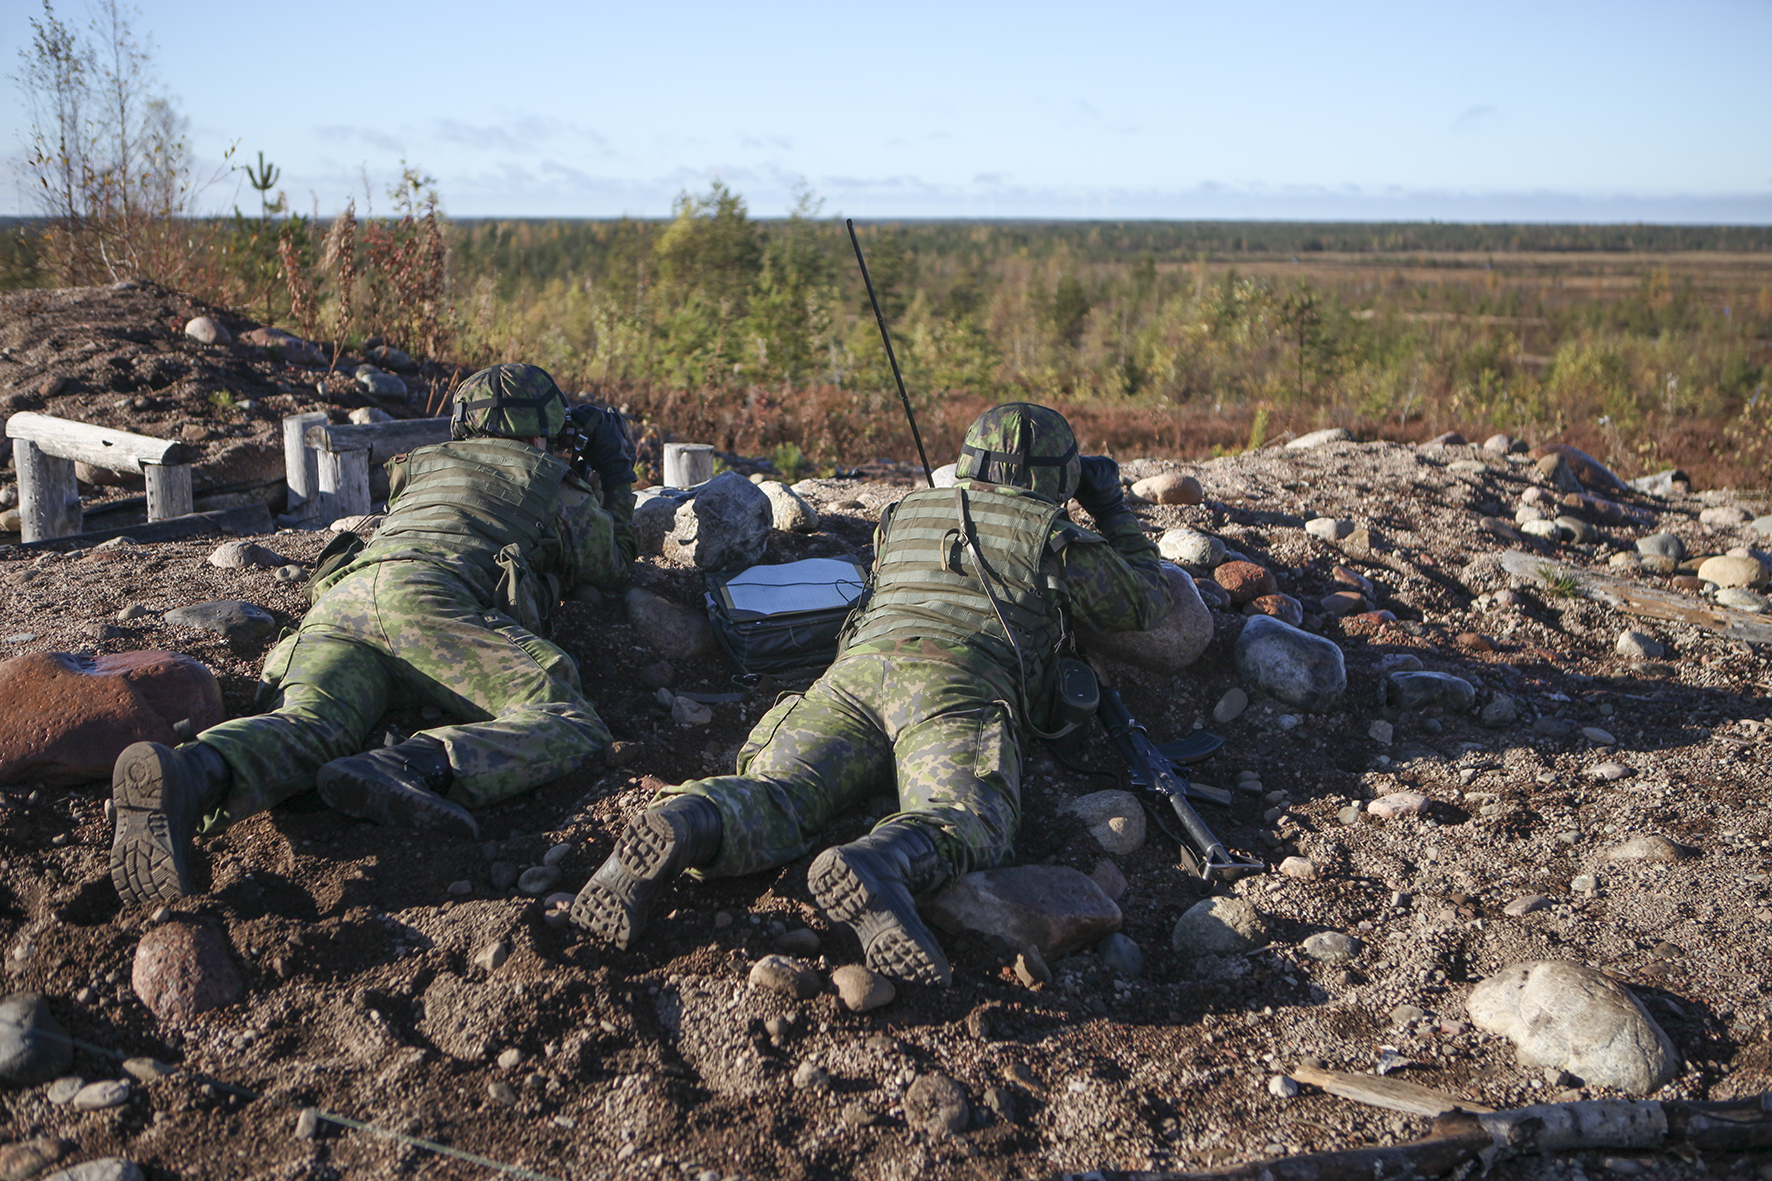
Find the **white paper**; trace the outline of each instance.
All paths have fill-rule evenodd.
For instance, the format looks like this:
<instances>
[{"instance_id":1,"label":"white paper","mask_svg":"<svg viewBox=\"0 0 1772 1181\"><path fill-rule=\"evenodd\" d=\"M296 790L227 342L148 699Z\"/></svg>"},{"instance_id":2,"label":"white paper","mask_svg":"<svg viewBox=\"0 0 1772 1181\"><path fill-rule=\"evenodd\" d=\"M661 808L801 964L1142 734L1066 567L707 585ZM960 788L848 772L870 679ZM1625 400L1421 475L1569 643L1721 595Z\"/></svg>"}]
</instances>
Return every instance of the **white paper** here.
<instances>
[{"instance_id":1,"label":"white paper","mask_svg":"<svg viewBox=\"0 0 1772 1181\"><path fill-rule=\"evenodd\" d=\"M865 588L861 572L853 562L831 558L813 558L790 563L756 566L730 579L723 588L733 609L768 615L835 609L850 606Z\"/></svg>"}]
</instances>

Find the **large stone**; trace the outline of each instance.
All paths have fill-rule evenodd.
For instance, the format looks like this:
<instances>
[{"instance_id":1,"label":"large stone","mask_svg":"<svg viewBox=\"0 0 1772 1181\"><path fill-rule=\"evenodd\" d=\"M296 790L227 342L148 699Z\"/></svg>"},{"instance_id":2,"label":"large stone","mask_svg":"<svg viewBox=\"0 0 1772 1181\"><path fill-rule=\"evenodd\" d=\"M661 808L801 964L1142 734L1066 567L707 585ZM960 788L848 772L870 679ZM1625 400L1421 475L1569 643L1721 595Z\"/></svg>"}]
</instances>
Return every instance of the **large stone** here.
<instances>
[{"instance_id":1,"label":"large stone","mask_svg":"<svg viewBox=\"0 0 1772 1181\"><path fill-rule=\"evenodd\" d=\"M1698 566L1697 576L1702 580L1724 588L1750 588L1764 586L1768 580L1765 566L1756 558L1721 555L1708 558Z\"/></svg>"},{"instance_id":2,"label":"large stone","mask_svg":"<svg viewBox=\"0 0 1772 1181\"><path fill-rule=\"evenodd\" d=\"M400 372L410 372L418 367L411 356L403 350L384 344L368 349L365 354L371 362L385 369Z\"/></svg>"},{"instance_id":3,"label":"large stone","mask_svg":"<svg viewBox=\"0 0 1772 1181\"><path fill-rule=\"evenodd\" d=\"M1285 445L1287 449L1307 449L1338 442L1350 441L1354 437L1347 428L1335 427L1308 433L1288 441Z\"/></svg>"},{"instance_id":4,"label":"large stone","mask_svg":"<svg viewBox=\"0 0 1772 1181\"><path fill-rule=\"evenodd\" d=\"M1680 845L1661 835L1639 835L1605 851L1605 858L1614 861L1635 861L1659 863L1669 863L1685 859L1693 855L1694 850Z\"/></svg>"},{"instance_id":5,"label":"large stone","mask_svg":"<svg viewBox=\"0 0 1772 1181\"><path fill-rule=\"evenodd\" d=\"M1429 671L1391 673L1383 682L1385 703L1401 710L1416 710L1437 705L1458 712L1468 711L1475 705L1476 690L1470 682L1451 674Z\"/></svg>"},{"instance_id":6,"label":"large stone","mask_svg":"<svg viewBox=\"0 0 1772 1181\"><path fill-rule=\"evenodd\" d=\"M54 1163L64 1157L72 1146L52 1136L0 1146L0 1181L22 1181L39 1176Z\"/></svg>"},{"instance_id":7,"label":"large stone","mask_svg":"<svg viewBox=\"0 0 1772 1181\"><path fill-rule=\"evenodd\" d=\"M1168 530L1158 540L1159 553L1162 558L1175 564L1193 575L1205 575L1224 561L1225 544L1218 538L1187 527Z\"/></svg>"},{"instance_id":8,"label":"large stone","mask_svg":"<svg viewBox=\"0 0 1772 1181\"><path fill-rule=\"evenodd\" d=\"M174 921L152 926L138 943L131 976L132 988L150 1011L163 1022L181 1023L212 1009L237 1002L244 992L244 983L232 957L226 936L207 924Z\"/></svg>"},{"instance_id":9,"label":"large stone","mask_svg":"<svg viewBox=\"0 0 1772 1181\"><path fill-rule=\"evenodd\" d=\"M930 1073L918 1077L906 1091L903 1102L905 1121L910 1128L930 1136L956 1135L966 1130L970 1122L970 1109L964 1089L952 1079L940 1073Z\"/></svg>"},{"instance_id":10,"label":"large stone","mask_svg":"<svg viewBox=\"0 0 1772 1181\"><path fill-rule=\"evenodd\" d=\"M1346 691L1346 671L1342 652L1332 641L1305 632L1268 615L1250 617L1234 646L1234 663L1244 680L1286 704L1313 712L1326 713L1340 708Z\"/></svg>"},{"instance_id":11,"label":"large stone","mask_svg":"<svg viewBox=\"0 0 1772 1181\"><path fill-rule=\"evenodd\" d=\"M45 996L35 992L16 992L0 1000L0 1078L14 1085L35 1085L63 1075L71 1068L74 1052L64 1029L50 1011Z\"/></svg>"},{"instance_id":12,"label":"large stone","mask_svg":"<svg viewBox=\"0 0 1772 1181\"><path fill-rule=\"evenodd\" d=\"M381 371L369 366L360 366L354 374L354 379L358 386L366 393L377 396L405 396L409 391L403 379L398 375Z\"/></svg>"},{"instance_id":13,"label":"large stone","mask_svg":"<svg viewBox=\"0 0 1772 1181\"><path fill-rule=\"evenodd\" d=\"M1683 541L1676 535L1664 532L1659 532L1637 539L1635 544L1638 554L1667 557L1676 563L1683 560L1686 552Z\"/></svg>"},{"instance_id":14,"label":"large stone","mask_svg":"<svg viewBox=\"0 0 1772 1181\"><path fill-rule=\"evenodd\" d=\"M1725 527L1745 524L1753 519L1752 514L1738 505L1708 507L1700 511L1699 521L1701 525Z\"/></svg>"},{"instance_id":15,"label":"large stone","mask_svg":"<svg viewBox=\"0 0 1772 1181\"><path fill-rule=\"evenodd\" d=\"M1129 664L1146 671L1168 675L1178 674L1196 661L1211 641L1213 633L1212 617L1191 576L1177 566L1165 564L1163 570L1171 602L1170 610L1155 627L1146 631L1112 632L1090 632L1079 629L1079 641L1086 653Z\"/></svg>"},{"instance_id":16,"label":"large stone","mask_svg":"<svg viewBox=\"0 0 1772 1181\"><path fill-rule=\"evenodd\" d=\"M1052 866L1026 865L976 872L963 876L935 897L929 908L934 924L947 932L981 937L1011 952L1034 944L1047 961L1092 944L1120 928L1122 917L1118 907L1091 878L1074 869Z\"/></svg>"},{"instance_id":17,"label":"large stone","mask_svg":"<svg viewBox=\"0 0 1772 1181\"><path fill-rule=\"evenodd\" d=\"M773 528L783 531L809 533L818 530L819 520L817 512L803 499L784 484L773 481L766 481L756 486L760 487L771 504Z\"/></svg>"},{"instance_id":18,"label":"large stone","mask_svg":"<svg viewBox=\"0 0 1772 1181\"><path fill-rule=\"evenodd\" d=\"M240 335L241 343L267 350L275 357L287 363L309 367L325 366L328 362L318 347L286 332L273 328L259 326Z\"/></svg>"},{"instance_id":19,"label":"large stone","mask_svg":"<svg viewBox=\"0 0 1772 1181\"><path fill-rule=\"evenodd\" d=\"M165 651L135 651L96 655L40 652L16 656L0 664L0 783L34 782L56 787L109 779L112 764L124 748L137 741L178 742L173 727L185 720L198 732L223 720L223 699L217 680L207 666L188 656Z\"/></svg>"},{"instance_id":20,"label":"large stone","mask_svg":"<svg viewBox=\"0 0 1772 1181\"><path fill-rule=\"evenodd\" d=\"M187 322L184 328L185 335L203 344L229 344L233 337L224 326L210 316L205 315L196 317Z\"/></svg>"},{"instance_id":21,"label":"large stone","mask_svg":"<svg viewBox=\"0 0 1772 1181\"><path fill-rule=\"evenodd\" d=\"M1653 637L1645 633L1625 629L1618 637L1615 643L1615 651L1620 655L1632 660L1654 660L1659 659L1666 654L1665 646Z\"/></svg>"},{"instance_id":22,"label":"large stone","mask_svg":"<svg viewBox=\"0 0 1772 1181\"><path fill-rule=\"evenodd\" d=\"M251 603L237 600L215 600L182 607L165 613L161 618L169 625L194 627L220 634L232 642L248 644L268 638L276 631L276 620L270 612Z\"/></svg>"},{"instance_id":23,"label":"large stone","mask_svg":"<svg viewBox=\"0 0 1772 1181\"><path fill-rule=\"evenodd\" d=\"M674 525L676 512L689 497L679 490L653 488L644 490L637 494L633 520L639 542L640 554L647 556L661 555L664 539Z\"/></svg>"},{"instance_id":24,"label":"large stone","mask_svg":"<svg viewBox=\"0 0 1772 1181\"><path fill-rule=\"evenodd\" d=\"M1603 464L1587 453L1567 444L1553 443L1534 448L1528 454L1529 458L1541 461L1553 456L1559 457L1586 488L1598 489L1613 493L1629 493L1629 487ZM1571 492L1581 489L1566 489Z\"/></svg>"},{"instance_id":25,"label":"large stone","mask_svg":"<svg viewBox=\"0 0 1772 1181\"><path fill-rule=\"evenodd\" d=\"M743 569L762 560L775 517L770 498L757 485L734 472L726 472L699 486L692 497L677 509L671 529L663 537L662 552L668 559L706 570Z\"/></svg>"},{"instance_id":26,"label":"large stone","mask_svg":"<svg viewBox=\"0 0 1772 1181\"><path fill-rule=\"evenodd\" d=\"M712 652L717 644L711 625L704 614L662 598L641 588L633 587L626 592L624 600L628 621L640 639L670 660L680 664Z\"/></svg>"},{"instance_id":27,"label":"large stone","mask_svg":"<svg viewBox=\"0 0 1772 1181\"><path fill-rule=\"evenodd\" d=\"M1227 957L1241 955L1265 945L1269 941L1266 922L1250 901L1241 897L1219 896L1197 902L1178 919L1172 931L1172 946L1175 951L1190 958L1213 956Z\"/></svg>"},{"instance_id":28,"label":"large stone","mask_svg":"<svg viewBox=\"0 0 1772 1181\"><path fill-rule=\"evenodd\" d=\"M1259 597L1275 593L1278 589L1273 574L1264 567L1252 562L1238 559L1224 562L1214 570L1214 579L1230 596L1232 603L1239 607Z\"/></svg>"},{"instance_id":29,"label":"large stone","mask_svg":"<svg viewBox=\"0 0 1772 1181\"><path fill-rule=\"evenodd\" d=\"M288 559L266 547L246 540L233 540L224 543L216 548L209 557L209 564L221 568L243 569L256 567L273 568L288 564Z\"/></svg>"},{"instance_id":30,"label":"large stone","mask_svg":"<svg viewBox=\"0 0 1772 1181\"><path fill-rule=\"evenodd\" d=\"M1674 1077L1680 1058L1671 1041L1629 990L1597 970L1576 963L1560 961L1530 961L1511 964L1474 986L1466 1004L1473 1024L1489 1033L1510 1038L1516 1044L1521 1065L1564 1069L1590 1086L1608 1086L1639 1094L1650 1093Z\"/></svg>"},{"instance_id":31,"label":"large stone","mask_svg":"<svg viewBox=\"0 0 1772 1181\"><path fill-rule=\"evenodd\" d=\"M1307 521L1304 527L1307 534L1320 540L1332 543L1339 542L1352 534L1356 528L1355 523L1350 520L1325 517L1318 517Z\"/></svg>"},{"instance_id":32,"label":"large stone","mask_svg":"<svg viewBox=\"0 0 1772 1181\"><path fill-rule=\"evenodd\" d=\"M804 1000L818 995L823 988L818 975L813 968L799 960L784 955L770 954L762 957L752 966L748 978L749 984L754 988L787 996L793 999Z\"/></svg>"},{"instance_id":33,"label":"large stone","mask_svg":"<svg viewBox=\"0 0 1772 1181\"><path fill-rule=\"evenodd\" d=\"M1078 817L1103 850L1111 854L1127 855L1143 846L1146 834L1145 814L1138 797L1127 791L1113 789L1091 793L1072 800L1061 811Z\"/></svg>"},{"instance_id":34,"label":"large stone","mask_svg":"<svg viewBox=\"0 0 1772 1181\"><path fill-rule=\"evenodd\" d=\"M1189 474L1171 470L1137 481L1131 487L1132 494L1139 499L1153 503L1167 505L1197 505L1203 501L1203 490L1198 480Z\"/></svg>"},{"instance_id":35,"label":"large stone","mask_svg":"<svg viewBox=\"0 0 1772 1181\"><path fill-rule=\"evenodd\" d=\"M851 1011L864 1012L879 1008L891 1002L896 997L896 987L890 979L861 965L849 964L837 968L832 975L832 982L837 990L840 1001Z\"/></svg>"}]
</instances>

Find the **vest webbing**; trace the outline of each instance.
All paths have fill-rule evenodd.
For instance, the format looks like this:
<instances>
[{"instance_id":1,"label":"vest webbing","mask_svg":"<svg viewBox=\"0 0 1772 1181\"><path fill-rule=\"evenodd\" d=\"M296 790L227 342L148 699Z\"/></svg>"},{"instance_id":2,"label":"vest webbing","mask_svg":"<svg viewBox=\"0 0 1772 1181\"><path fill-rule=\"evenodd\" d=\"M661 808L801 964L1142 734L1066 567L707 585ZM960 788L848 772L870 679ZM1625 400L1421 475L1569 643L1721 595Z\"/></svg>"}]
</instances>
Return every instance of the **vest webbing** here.
<instances>
[{"instance_id":1,"label":"vest webbing","mask_svg":"<svg viewBox=\"0 0 1772 1181\"><path fill-rule=\"evenodd\" d=\"M875 583L868 607L848 641L850 645L877 641L930 639L973 647L1014 675L1018 659L975 568L975 558L966 547L954 488L914 491L895 506L875 568ZM1026 664L1028 704L1040 700L1051 658L1062 636L1059 594L1047 586L1040 569L1060 507L1032 497L965 489L965 503L1004 618L1014 630Z\"/></svg>"},{"instance_id":2,"label":"vest webbing","mask_svg":"<svg viewBox=\"0 0 1772 1181\"><path fill-rule=\"evenodd\" d=\"M481 438L432 445L414 450L406 460L407 480L365 556L380 550L441 550L480 569L496 583L499 573L496 556L506 545L517 544L525 555L533 555L546 529L569 468L565 462L516 440Z\"/></svg>"}]
</instances>

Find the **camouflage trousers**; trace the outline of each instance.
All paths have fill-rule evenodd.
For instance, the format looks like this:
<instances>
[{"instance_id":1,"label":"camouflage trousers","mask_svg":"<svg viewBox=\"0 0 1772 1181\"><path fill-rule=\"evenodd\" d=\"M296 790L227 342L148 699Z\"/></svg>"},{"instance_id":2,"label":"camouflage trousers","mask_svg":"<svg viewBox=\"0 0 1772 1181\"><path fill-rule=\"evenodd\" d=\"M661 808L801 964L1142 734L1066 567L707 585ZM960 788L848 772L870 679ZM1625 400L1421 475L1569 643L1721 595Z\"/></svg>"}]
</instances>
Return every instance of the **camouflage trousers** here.
<instances>
[{"instance_id":1,"label":"camouflage trousers","mask_svg":"<svg viewBox=\"0 0 1772 1181\"><path fill-rule=\"evenodd\" d=\"M206 819L205 832L266 809L311 787L322 764L358 753L381 714L390 706L433 705L464 722L423 731L444 744L455 777L447 797L467 807L484 806L568 774L608 745L611 736L582 693L577 668L565 652L500 613L486 609L458 579L430 562L388 561L367 565L335 584L313 607L296 633L279 641L268 657L260 680L257 715L226 721L201 733L199 741L221 753L232 773L233 787L218 813Z\"/></svg>"},{"instance_id":2,"label":"camouflage trousers","mask_svg":"<svg viewBox=\"0 0 1772 1181\"><path fill-rule=\"evenodd\" d=\"M708 876L741 875L784 864L811 851L837 813L896 783L899 810L879 823L912 822L928 829L956 875L999 864L1009 856L1020 817L1020 754L1012 716L999 687L951 663L873 655L842 656L805 694L780 701L755 725L736 761L736 775L697 780L663 790L658 799L690 794L714 802L723 816L722 842L716 861L699 872Z\"/></svg>"}]
</instances>

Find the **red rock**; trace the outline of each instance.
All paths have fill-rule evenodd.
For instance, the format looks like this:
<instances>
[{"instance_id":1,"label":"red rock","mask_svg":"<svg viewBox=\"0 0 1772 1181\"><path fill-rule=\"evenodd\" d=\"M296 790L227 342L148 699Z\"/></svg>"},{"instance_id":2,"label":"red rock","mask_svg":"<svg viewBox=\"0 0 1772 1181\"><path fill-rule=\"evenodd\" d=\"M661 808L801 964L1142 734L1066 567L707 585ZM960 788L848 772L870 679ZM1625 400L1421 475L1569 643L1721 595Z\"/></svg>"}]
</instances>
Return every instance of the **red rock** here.
<instances>
[{"instance_id":1,"label":"red rock","mask_svg":"<svg viewBox=\"0 0 1772 1181\"><path fill-rule=\"evenodd\" d=\"M1332 572L1332 578L1337 583L1353 587L1369 597L1373 596L1374 590L1373 585L1369 579L1344 565L1336 565Z\"/></svg>"},{"instance_id":2,"label":"red rock","mask_svg":"<svg viewBox=\"0 0 1772 1181\"><path fill-rule=\"evenodd\" d=\"M233 961L227 939L212 926L176 921L153 926L137 945L131 980L134 991L159 1020L176 1023L186 1021L204 1012L237 1002L244 992L244 983Z\"/></svg>"},{"instance_id":3,"label":"red rock","mask_svg":"<svg viewBox=\"0 0 1772 1181\"><path fill-rule=\"evenodd\" d=\"M1671 584L1677 589L1691 593L1700 593L1703 589L1703 580L1695 575L1684 574L1675 576L1671 580Z\"/></svg>"},{"instance_id":4,"label":"red rock","mask_svg":"<svg viewBox=\"0 0 1772 1181\"><path fill-rule=\"evenodd\" d=\"M1069 867L1028 865L974 872L961 877L932 900L929 911L935 925L952 934L979 938L1012 950L1034 945L1048 961L1098 941L1121 927L1121 911L1093 879Z\"/></svg>"},{"instance_id":5,"label":"red rock","mask_svg":"<svg viewBox=\"0 0 1772 1181\"><path fill-rule=\"evenodd\" d=\"M1304 615L1302 605L1292 596L1280 593L1259 596L1242 607L1243 615L1263 614L1272 616L1296 627L1302 625Z\"/></svg>"},{"instance_id":6,"label":"red rock","mask_svg":"<svg viewBox=\"0 0 1772 1181\"><path fill-rule=\"evenodd\" d=\"M1323 613L1332 616L1342 616L1366 612L1371 607L1365 596L1355 591L1343 591L1324 596L1320 603Z\"/></svg>"},{"instance_id":7,"label":"red rock","mask_svg":"<svg viewBox=\"0 0 1772 1181\"><path fill-rule=\"evenodd\" d=\"M1584 451L1566 444L1554 443L1534 448L1528 453L1530 458L1537 460L1553 455L1560 456L1584 485L1622 493L1629 493L1629 487L1602 463Z\"/></svg>"},{"instance_id":8,"label":"red rock","mask_svg":"<svg viewBox=\"0 0 1772 1181\"><path fill-rule=\"evenodd\" d=\"M1228 593L1233 605L1240 606L1264 595L1274 594L1278 588L1272 572L1252 562L1237 560L1223 563L1214 570L1214 581Z\"/></svg>"},{"instance_id":9,"label":"red rock","mask_svg":"<svg viewBox=\"0 0 1772 1181\"><path fill-rule=\"evenodd\" d=\"M178 742L172 727L186 718L198 732L223 720L222 696L216 678L204 664L179 653L149 650L97 655L33 652L0 662L0 733L0 783L34 781L53 787L108 779L116 756L136 741Z\"/></svg>"},{"instance_id":10,"label":"red rock","mask_svg":"<svg viewBox=\"0 0 1772 1181\"><path fill-rule=\"evenodd\" d=\"M1493 652L1496 648L1495 643L1491 637L1478 633L1469 632L1459 634L1456 638L1457 643L1468 650L1475 652Z\"/></svg>"}]
</instances>

